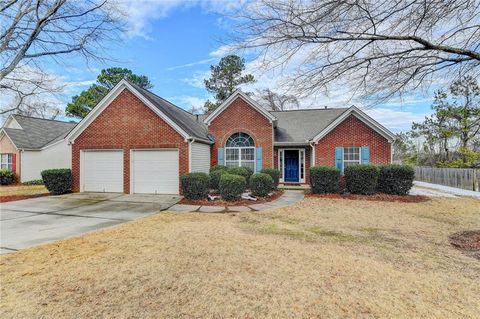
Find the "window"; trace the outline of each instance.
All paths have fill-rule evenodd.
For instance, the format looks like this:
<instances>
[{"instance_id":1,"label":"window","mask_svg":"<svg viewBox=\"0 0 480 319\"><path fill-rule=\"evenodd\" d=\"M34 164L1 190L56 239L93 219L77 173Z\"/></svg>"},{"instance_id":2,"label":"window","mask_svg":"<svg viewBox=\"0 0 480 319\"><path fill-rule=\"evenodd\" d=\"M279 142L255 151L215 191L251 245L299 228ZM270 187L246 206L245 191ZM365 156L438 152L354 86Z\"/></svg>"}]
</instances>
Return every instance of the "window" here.
<instances>
[{"instance_id":1,"label":"window","mask_svg":"<svg viewBox=\"0 0 480 319\"><path fill-rule=\"evenodd\" d=\"M0 159L0 168L3 169L7 169L12 170L13 168L13 158L12 154L1 154Z\"/></svg>"},{"instance_id":2,"label":"window","mask_svg":"<svg viewBox=\"0 0 480 319\"><path fill-rule=\"evenodd\" d=\"M344 147L343 156L343 167L345 168L349 166L350 165L356 164L360 164L361 162L360 151L360 147Z\"/></svg>"},{"instance_id":3,"label":"window","mask_svg":"<svg viewBox=\"0 0 480 319\"><path fill-rule=\"evenodd\" d=\"M239 132L234 134L229 137L226 143L225 154L225 165L228 167L238 167L240 166L249 168L253 171L255 171L255 151L254 142L252 138L247 134Z\"/></svg>"}]
</instances>

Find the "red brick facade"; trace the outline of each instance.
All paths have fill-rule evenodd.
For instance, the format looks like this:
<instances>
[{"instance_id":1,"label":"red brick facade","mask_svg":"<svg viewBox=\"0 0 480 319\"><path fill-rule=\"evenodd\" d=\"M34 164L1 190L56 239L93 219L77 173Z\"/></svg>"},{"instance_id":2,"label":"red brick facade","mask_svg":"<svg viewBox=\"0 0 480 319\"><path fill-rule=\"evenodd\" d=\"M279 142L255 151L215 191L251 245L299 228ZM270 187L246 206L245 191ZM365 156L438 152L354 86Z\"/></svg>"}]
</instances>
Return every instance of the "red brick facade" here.
<instances>
[{"instance_id":1,"label":"red brick facade","mask_svg":"<svg viewBox=\"0 0 480 319\"><path fill-rule=\"evenodd\" d=\"M322 165L335 166L335 147L339 146L344 147L354 147L369 146L370 150L370 163L375 164L387 164L391 162L391 145L386 138L382 136L353 115L351 115L336 127L324 137L319 142L315 147L315 165Z\"/></svg>"},{"instance_id":2,"label":"red brick facade","mask_svg":"<svg viewBox=\"0 0 480 319\"><path fill-rule=\"evenodd\" d=\"M179 166L179 172L180 176L188 173L188 144L182 136L128 90L123 90L106 108L76 139L72 147L72 157L73 191L80 191L80 149L124 149L124 193L130 193L130 150L146 148L178 148L180 161Z\"/></svg>"},{"instance_id":3,"label":"red brick facade","mask_svg":"<svg viewBox=\"0 0 480 319\"><path fill-rule=\"evenodd\" d=\"M273 167L273 126L266 117L256 110L240 97L238 97L213 120L209 127L209 131L215 138L215 143L212 148L211 157L211 162L212 166L218 164L217 153L217 149L225 147L226 139L236 132L243 132L248 134L254 139L255 147L263 147L263 167Z\"/></svg>"}]
</instances>

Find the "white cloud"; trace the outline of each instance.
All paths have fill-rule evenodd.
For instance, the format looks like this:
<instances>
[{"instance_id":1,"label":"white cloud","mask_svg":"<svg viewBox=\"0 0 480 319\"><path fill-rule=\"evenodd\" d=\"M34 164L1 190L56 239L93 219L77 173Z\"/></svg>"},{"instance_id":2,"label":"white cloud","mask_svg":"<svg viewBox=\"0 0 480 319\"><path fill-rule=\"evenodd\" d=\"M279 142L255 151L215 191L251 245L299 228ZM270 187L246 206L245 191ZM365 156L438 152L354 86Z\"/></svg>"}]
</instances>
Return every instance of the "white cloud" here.
<instances>
[{"instance_id":1,"label":"white cloud","mask_svg":"<svg viewBox=\"0 0 480 319\"><path fill-rule=\"evenodd\" d=\"M151 31L151 23L155 20L161 19L167 17L174 9L189 8L197 6L202 10L209 12L225 13L235 9L244 4L246 0L233 1L219 0L113 0L112 6L124 16L127 22L127 35L130 37L140 36L146 39L152 39Z\"/></svg>"},{"instance_id":2,"label":"white cloud","mask_svg":"<svg viewBox=\"0 0 480 319\"><path fill-rule=\"evenodd\" d=\"M203 113L204 109L204 103L205 103L207 99L206 97L192 96L185 95L183 96L178 96L169 98L171 101L177 104L181 107L188 111L191 111L193 107L198 112Z\"/></svg>"},{"instance_id":3,"label":"white cloud","mask_svg":"<svg viewBox=\"0 0 480 319\"><path fill-rule=\"evenodd\" d=\"M205 71L203 72L197 71L191 76L193 77L183 79L183 83L184 82L193 87L203 89L205 88L204 81L204 79L206 79L210 77L210 71Z\"/></svg>"},{"instance_id":4,"label":"white cloud","mask_svg":"<svg viewBox=\"0 0 480 319\"><path fill-rule=\"evenodd\" d=\"M167 68L167 70L172 71L170 70L175 70L184 68L188 68L194 66L206 64L215 60L217 59L215 58L207 58L209 59L205 59L190 63L180 65Z\"/></svg>"},{"instance_id":5,"label":"white cloud","mask_svg":"<svg viewBox=\"0 0 480 319\"><path fill-rule=\"evenodd\" d=\"M375 109L363 110L374 119L389 129L394 132L406 131L411 129L412 122L420 122L424 120L425 116L430 115L430 113L419 114L405 111L396 111L386 108L373 108Z\"/></svg>"}]
</instances>

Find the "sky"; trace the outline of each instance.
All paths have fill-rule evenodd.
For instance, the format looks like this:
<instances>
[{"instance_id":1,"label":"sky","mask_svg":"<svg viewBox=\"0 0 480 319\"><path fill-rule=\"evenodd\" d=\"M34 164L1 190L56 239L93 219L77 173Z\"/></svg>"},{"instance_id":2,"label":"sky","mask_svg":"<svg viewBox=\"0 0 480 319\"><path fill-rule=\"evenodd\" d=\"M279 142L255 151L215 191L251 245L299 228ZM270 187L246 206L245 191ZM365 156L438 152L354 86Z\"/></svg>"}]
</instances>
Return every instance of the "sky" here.
<instances>
[{"instance_id":1,"label":"sky","mask_svg":"<svg viewBox=\"0 0 480 319\"><path fill-rule=\"evenodd\" d=\"M116 66L130 68L134 73L148 76L154 86L152 91L188 111L192 106L201 107L209 96L203 85L203 79L208 77L210 65L218 63L224 52L224 42L234 30L228 19L222 13L243 1L227 2L219 0L194 0L134 1L130 2L126 1L122 3L129 14L127 26L129 30L120 43L113 46L109 53L112 60L104 63L87 63L79 58L60 64L51 64L48 71L55 74L66 84L65 92L58 98L63 107L70 101L72 96L79 93L93 83L101 69ZM410 129L412 121L421 121L431 113L430 108L432 98L419 92L400 100L393 100L388 103L365 109L367 113L394 132L404 131ZM347 100L340 90L332 95L300 100L301 107L343 107L353 105L355 101ZM258 73L257 62L246 56L247 71L255 76L258 81L253 85L242 88L247 91L264 88L276 89L278 80L282 76L262 73Z\"/></svg>"}]
</instances>

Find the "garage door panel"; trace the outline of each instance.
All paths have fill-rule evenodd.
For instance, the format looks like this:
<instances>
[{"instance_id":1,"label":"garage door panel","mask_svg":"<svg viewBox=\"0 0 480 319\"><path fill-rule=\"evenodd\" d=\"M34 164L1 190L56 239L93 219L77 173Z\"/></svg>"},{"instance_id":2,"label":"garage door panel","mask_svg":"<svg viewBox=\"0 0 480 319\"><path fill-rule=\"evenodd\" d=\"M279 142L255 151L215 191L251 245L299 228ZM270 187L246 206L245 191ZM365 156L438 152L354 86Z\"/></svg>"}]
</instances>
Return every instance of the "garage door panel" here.
<instances>
[{"instance_id":1,"label":"garage door panel","mask_svg":"<svg viewBox=\"0 0 480 319\"><path fill-rule=\"evenodd\" d=\"M132 188L133 188L132 192L137 193L164 194L178 194L179 180L179 159L178 150L134 150L132 153Z\"/></svg>"},{"instance_id":2,"label":"garage door panel","mask_svg":"<svg viewBox=\"0 0 480 319\"><path fill-rule=\"evenodd\" d=\"M123 151L83 151L83 160L81 170L82 170L83 184L82 191L95 192L123 192Z\"/></svg>"}]
</instances>

